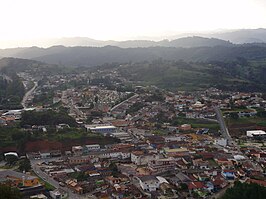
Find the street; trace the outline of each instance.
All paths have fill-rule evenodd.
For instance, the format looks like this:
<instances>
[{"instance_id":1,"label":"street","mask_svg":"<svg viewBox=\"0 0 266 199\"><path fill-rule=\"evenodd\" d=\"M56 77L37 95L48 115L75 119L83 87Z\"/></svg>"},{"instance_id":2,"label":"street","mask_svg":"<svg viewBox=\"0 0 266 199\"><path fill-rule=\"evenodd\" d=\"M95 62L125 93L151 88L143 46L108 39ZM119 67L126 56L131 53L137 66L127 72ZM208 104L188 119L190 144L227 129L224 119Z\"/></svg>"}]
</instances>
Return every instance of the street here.
<instances>
[{"instance_id":1,"label":"street","mask_svg":"<svg viewBox=\"0 0 266 199\"><path fill-rule=\"evenodd\" d=\"M50 184L56 188L60 188L67 192L68 193L68 197L72 199L78 199L82 198L81 196L72 192L69 188L60 186L59 184L60 183L56 181L50 176L41 170L39 166L38 167L38 163L43 161L45 160L31 160L31 164L32 168L35 173L39 177L44 181Z\"/></svg>"}]
</instances>

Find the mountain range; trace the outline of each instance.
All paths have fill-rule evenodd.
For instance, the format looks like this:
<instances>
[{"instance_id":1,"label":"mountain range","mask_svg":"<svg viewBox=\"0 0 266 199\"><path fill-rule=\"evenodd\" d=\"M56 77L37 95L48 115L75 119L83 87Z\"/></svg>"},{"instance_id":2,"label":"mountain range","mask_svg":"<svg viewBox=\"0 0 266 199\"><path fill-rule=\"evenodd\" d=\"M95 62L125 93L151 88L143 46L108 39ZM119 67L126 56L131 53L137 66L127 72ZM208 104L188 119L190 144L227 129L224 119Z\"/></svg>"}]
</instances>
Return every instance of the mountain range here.
<instances>
[{"instance_id":1,"label":"mountain range","mask_svg":"<svg viewBox=\"0 0 266 199\"><path fill-rule=\"evenodd\" d=\"M229 43L239 44L250 43L266 43L266 29L261 28L259 29L247 29L233 30L221 31L213 33L186 33L178 34L171 36L163 36L156 38L149 38L133 40L119 41L110 40L106 41L101 40L97 40L86 37L67 37L59 38L27 40L28 41L14 41L16 40L8 41L0 41L0 46L7 46L9 42L11 46L21 46L19 47L28 46L49 47L53 46L62 45L68 47L81 46L98 47L102 47L110 45L119 47L124 48L147 47L161 46L166 47L195 47L205 45L226 45ZM205 44L204 38L212 39L209 44ZM226 41L219 41L224 40ZM190 42L193 41L193 43Z\"/></svg>"},{"instance_id":2,"label":"mountain range","mask_svg":"<svg viewBox=\"0 0 266 199\"><path fill-rule=\"evenodd\" d=\"M54 64L70 66L92 66L101 65L107 63L119 63L134 62L149 61L158 59L171 60L180 60L197 62L220 61L231 61L239 58L243 58L247 60L262 59L266 59L266 29L256 29L252 30L241 30L229 32L204 35L202 36L212 36L210 38L199 36L192 36L169 40L154 41L148 40L110 41L100 41L82 37L74 38L63 38L60 40L54 40L53 44L64 44L47 48L35 47L13 48L0 50L0 57L11 57L35 60L45 62L49 64ZM247 42L249 43L242 44L242 43Z\"/></svg>"},{"instance_id":3,"label":"mountain range","mask_svg":"<svg viewBox=\"0 0 266 199\"><path fill-rule=\"evenodd\" d=\"M266 59L266 44L253 44L233 45L220 46L209 46L188 48L162 47L134 48L121 48L112 46L98 47L72 47L56 46L48 48L41 48L35 47L14 49L0 50L0 56L5 57L12 57L35 60L52 64L71 66L87 66L85 67L101 65L107 63L122 63L135 62L150 61L159 59L168 60L180 60L198 62L221 61L233 61L242 58L248 60L261 60Z\"/></svg>"}]
</instances>

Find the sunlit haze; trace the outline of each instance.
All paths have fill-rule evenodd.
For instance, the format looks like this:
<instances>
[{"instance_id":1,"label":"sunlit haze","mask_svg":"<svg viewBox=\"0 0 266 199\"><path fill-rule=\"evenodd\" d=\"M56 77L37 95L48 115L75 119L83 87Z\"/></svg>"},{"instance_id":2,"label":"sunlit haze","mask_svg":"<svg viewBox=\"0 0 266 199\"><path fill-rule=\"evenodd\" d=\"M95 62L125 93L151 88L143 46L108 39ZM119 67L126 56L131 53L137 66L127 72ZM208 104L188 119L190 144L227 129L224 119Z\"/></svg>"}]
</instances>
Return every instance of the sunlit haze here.
<instances>
[{"instance_id":1,"label":"sunlit haze","mask_svg":"<svg viewBox=\"0 0 266 199\"><path fill-rule=\"evenodd\" d=\"M3 48L16 46L31 45L32 40L51 38L70 37L87 37L95 39L108 40L116 40L135 39L149 37L165 38L164 36L187 32L200 32L248 28L266 28L266 3L262 0L133 0L30 0L0 0L0 16L1 20L0 39L0 47Z\"/></svg>"}]
</instances>

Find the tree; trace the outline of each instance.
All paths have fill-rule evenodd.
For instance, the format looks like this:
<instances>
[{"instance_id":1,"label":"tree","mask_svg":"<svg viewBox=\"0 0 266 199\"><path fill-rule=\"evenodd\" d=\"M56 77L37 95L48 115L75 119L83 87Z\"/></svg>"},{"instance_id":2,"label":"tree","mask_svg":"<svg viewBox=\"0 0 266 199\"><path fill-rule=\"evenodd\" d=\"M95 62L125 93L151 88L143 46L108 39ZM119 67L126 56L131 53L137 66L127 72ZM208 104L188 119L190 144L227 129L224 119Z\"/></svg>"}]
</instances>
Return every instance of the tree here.
<instances>
[{"instance_id":1,"label":"tree","mask_svg":"<svg viewBox=\"0 0 266 199\"><path fill-rule=\"evenodd\" d=\"M19 168L18 168L21 172L25 172L23 171L27 172L31 170L31 167L30 160L26 158L24 160L23 158L20 162L19 160Z\"/></svg>"},{"instance_id":2,"label":"tree","mask_svg":"<svg viewBox=\"0 0 266 199\"><path fill-rule=\"evenodd\" d=\"M262 118L266 118L266 111L258 111L257 116Z\"/></svg>"},{"instance_id":3,"label":"tree","mask_svg":"<svg viewBox=\"0 0 266 199\"><path fill-rule=\"evenodd\" d=\"M180 186L180 190L186 191L187 189L188 191L188 185L184 183L181 183Z\"/></svg>"},{"instance_id":4,"label":"tree","mask_svg":"<svg viewBox=\"0 0 266 199\"><path fill-rule=\"evenodd\" d=\"M227 189L227 190L224 195L221 199L254 199L264 199L266 194L266 188L261 186L257 184L251 183L250 184L238 182L235 182L234 187Z\"/></svg>"},{"instance_id":5,"label":"tree","mask_svg":"<svg viewBox=\"0 0 266 199\"><path fill-rule=\"evenodd\" d=\"M5 159L8 165L10 165L10 166L15 164L18 160L18 157L14 155L7 155L6 154Z\"/></svg>"},{"instance_id":6,"label":"tree","mask_svg":"<svg viewBox=\"0 0 266 199\"><path fill-rule=\"evenodd\" d=\"M237 120L239 117L238 113L234 112L232 112L229 114L230 118Z\"/></svg>"},{"instance_id":7,"label":"tree","mask_svg":"<svg viewBox=\"0 0 266 199\"><path fill-rule=\"evenodd\" d=\"M109 168L112 172L112 175L115 176L119 173L117 166L113 161L109 166Z\"/></svg>"},{"instance_id":8,"label":"tree","mask_svg":"<svg viewBox=\"0 0 266 199\"><path fill-rule=\"evenodd\" d=\"M22 198L21 194L20 194L18 189L14 188L13 188L10 186L2 184L0 184L0 198L7 199L18 199Z\"/></svg>"}]
</instances>

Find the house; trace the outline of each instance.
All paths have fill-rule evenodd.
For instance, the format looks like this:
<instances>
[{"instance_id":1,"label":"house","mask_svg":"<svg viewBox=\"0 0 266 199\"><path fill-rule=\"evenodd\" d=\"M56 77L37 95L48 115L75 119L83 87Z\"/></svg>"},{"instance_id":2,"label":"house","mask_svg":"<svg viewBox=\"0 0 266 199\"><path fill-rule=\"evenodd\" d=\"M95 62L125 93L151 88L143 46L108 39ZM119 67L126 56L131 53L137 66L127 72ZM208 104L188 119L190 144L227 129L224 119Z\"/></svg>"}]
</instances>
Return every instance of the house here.
<instances>
[{"instance_id":1,"label":"house","mask_svg":"<svg viewBox=\"0 0 266 199\"><path fill-rule=\"evenodd\" d=\"M83 149L85 153L92 151L99 151L100 149L100 145L98 144L95 144L91 145L85 145L84 149Z\"/></svg>"},{"instance_id":2,"label":"house","mask_svg":"<svg viewBox=\"0 0 266 199\"><path fill-rule=\"evenodd\" d=\"M140 176L139 178L138 176L139 183L141 188L145 191L146 191L150 192L158 190L160 185L160 181L158 180L156 176Z\"/></svg>"},{"instance_id":3,"label":"house","mask_svg":"<svg viewBox=\"0 0 266 199\"><path fill-rule=\"evenodd\" d=\"M49 193L51 197L51 198L56 199L63 199L67 197L68 196L66 192L62 189L58 188L59 189L56 189L52 191L49 192Z\"/></svg>"},{"instance_id":4,"label":"house","mask_svg":"<svg viewBox=\"0 0 266 199\"><path fill-rule=\"evenodd\" d=\"M221 173L222 176L227 180L234 180L236 176L235 177L235 172L232 170L223 170Z\"/></svg>"},{"instance_id":5,"label":"house","mask_svg":"<svg viewBox=\"0 0 266 199\"><path fill-rule=\"evenodd\" d=\"M111 185L119 184L121 181L121 179L117 177L109 176L104 179Z\"/></svg>"},{"instance_id":6,"label":"house","mask_svg":"<svg viewBox=\"0 0 266 199\"><path fill-rule=\"evenodd\" d=\"M193 164L195 168L204 169L209 169L209 162L207 161L205 161L201 159L195 159L194 161L193 159Z\"/></svg>"},{"instance_id":7,"label":"house","mask_svg":"<svg viewBox=\"0 0 266 199\"><path fill-rule=\"evenodd\" d=\"M214 190L218 190L222 189L228 185L228 184L222 175L218 175L216 176L212 179L212 183L214 186Z\"/></svg>"},{"instance_id":8,"label":"house","mask_svg":"<svg viewBox=\"0 0 266 199\"><path fill-rule=\"evenodd\" d=\"M164 152L169 156L176 156L174 155L184 156L189 155L189 150L186 148L182 148L183 147L179 148L175 148L171 149L167 148L164 148Z\"/></svg>"},{"instance_id":9,"label":"house","mask_svg":"<svg viewBox=\"0 0 266 199\"><path fill-rule=\"evenodd\" d=\"M184 124L180 126L179 129L183 131L188 131L192 129L191 125L189 124Z\"/></svg>"},{"instance_id":10,"label":"house","mask_svg":"<svg viewBox=\"0 0 266 199\"><path fill-rule=\"evenodd\" d=\"M232 167L233 165L232 161L224 157L220 158L215 158L216 163L221 166L228 167Z\"/></svg>"},{"instance_id":11,"label":"house","mask_svg":"<svg viewBox=\"0 0 266 199\"><path fill-rule=\"evenodd\" d=\"M183 183L187 183L192 181L191 180L188 176L181 172L178 172L175 176L169 179L170 182L174 185L178 187L179 185L179 184Z\"/></svg>"},{"instance_id":12,"label":"house","mask_svg":"<svg viewBox=\"0 0 266 199\"><path fill-rule=\"evenodd\" d=\"M150 170L155 173L162 172L170 171L174 170L176 166L175 161L174 159L170 158L164 158L162 159L157 159L151 160L148 164Z\"/></svg>"},{"instance_id":13,"label":"house","mask_svg":"<svg viewBox=\"0 0 266 199\"><path fill-rule=\"evenodd\" d=\"M198 181L194 181L189 183L188 182L188 187L189 191L192 191L205 188L205 186L203 182Z\"/></svg>"},{"instance_id":14,"label":"house","mask_svg":"<svg viewBox=\"0 0 266 199\"><path fill-rule=\"evenodd\" d=\"M72 151L74 155L74 156L78 156L82 155L83 151L83 147L81 146L74 146L72 147Z\"/></svg>"},{"instance_id":15,"label":"house","mask_svg":"<svg viewBox=\"0 0 266 199\"><path fill-rule=\"evenodd\" d=\"M147 165L149 161L151 161L159 158L160 157L156 154L145 154L144 151L135 151L131 152L131 162L137 165Z\"/></svg>"},{"instance_id":16,"label":"house","mask_svg":"<svg viewBox=\"0 0 266 199\"><path fill-rule=\"evenodd\" d=\"M218 138L220 139L216 139L215 142L216 145L220 145L221 146L226 147L228 142L227 139L223 138Z\"/></svg>"},{"instance_id":17,"label":"house","mask_svg":"<svg viewBox=\"0 0 266 199\"><path fill-rule=\"evenodd\" d=\"M4 171L0 171L0 181L3 182L7 181L11 181L12 184L17 187L21 186L30 187L36 186L40 185L39 179L37 177L33 176L18 172L11 170L6 170Z\"/></svg>"},{"instance_id":18,"label":"house","mask_svg":"<svg viewBox=\"0 0 266 199\"><path fill-rule=\"evenodd\" d=\"M88 156L82 156L78 157L70 157L68 158L69 162L69 164L81 164L90 162L90 159L92 159Z\"/></svg>"},{"instance_id":19,"label":"house","mask_svg":"<svg viewBox=\"0 0 266 199\"><path fill-rule=\"evenodd\" d=\"M38 195L34 195L30 196L30 199L47 199L47 197L43 194L36 194Z\"/></svg>"},{"instance_id":20,"label":"house","mask_svg":"<svg viewBox=\"0 0 266 199\"><path fill-rule=\"evenodd\" d=\"M210 192L214 191L214 184L212 182L208 181L205 185L207 190Z\"/></svg>"}]
</instances>

